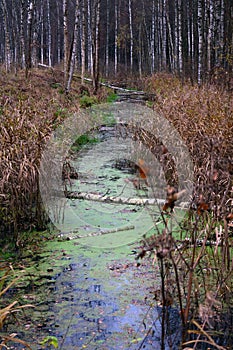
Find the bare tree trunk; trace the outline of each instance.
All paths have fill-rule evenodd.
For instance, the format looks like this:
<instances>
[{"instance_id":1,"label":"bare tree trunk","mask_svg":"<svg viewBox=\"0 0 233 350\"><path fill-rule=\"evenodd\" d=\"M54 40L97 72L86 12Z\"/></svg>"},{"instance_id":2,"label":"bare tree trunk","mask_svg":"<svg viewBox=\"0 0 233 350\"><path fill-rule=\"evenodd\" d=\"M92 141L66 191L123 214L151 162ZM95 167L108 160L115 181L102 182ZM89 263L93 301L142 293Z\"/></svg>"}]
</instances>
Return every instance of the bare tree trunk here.
<instances>
[{"instance_id":1,"label":"bare tree trunk","mask_svg":"<svg viewBox=\"0 0 233 350\"><path fill-rule=\"evenodd\" d=\"M213 31L213 7L212 0L210 0L208 4L208 10L207 15L208 13L207 22L207 28L208 32L207 37L207 69L209 73L211 69L211 49L212 51L211 39Z\"/></svg>"},{"instance_id":2,"label":"bare tree trunk","mask_svg":"<svg viewBox=\"0 0 233 350\"><path fill-rule=\"evenodd\" d=\"M138 55L138 61L139 75L141 79L142 76L142 26L140 22L139 27L139 40Z\"/></svg>"},{"instance_id":3,"label":"bare tree trunk","mask_svg":"<svg viewBox=\"0 0 233 350\"><path fill-rule=\"evenodd\" d=\"M219 27L220 37L220 42L221 54L225 53L224 52L224 22L225 24L224 20L224 16L225 2L227 0L221 0L220 9L220 23L219 25L220 29Z\"/></svg>"},{"instance_id":4,"label":"bare tree trunk","mask_svg":"<svg viewBox=\"0 0 233 350\"><path fill-rule=\"evenodd\" d=\"M21 68L24 69L25 69L26 65L25 50L25 44L24 27L24 13L25 1L23 0L21 1L20 14L20 48L21 64Z\"/></svg>"},{"instance_id":5,"label":"bare tree trunk","mask_svg":"<svg viewBox=\"0 0 233 350\"><path fill-rule=\"evenodd\" d=\"M202 0L198 0L198 83L200 84L202 81L202 77L203 55L203 26L202 7Z\"/></svg>"},{"instance_id":6,"label":"bare tree trunk","mask_svg":"<svg viewBox=\"0 0 233 350\"><path fill-rule=\"evenodd\" d=\"M168 0L163 0L162 3L162 58L163 69L166 69L167 67L167 38L166 15L166 1Z\"/></svg>"},{"instance_id":7,"label":"bare tree trunk","mask_svg":"<svg viewBox=\"0 0 233 350\"><path fill-rule=\"evenodd\" d=\"M65 88L66 93L69 93L73 76L75 66L77 50L78 35L79 25L80 16L79 9L79 0L76 0L75 9L75 21L73 33L72 51L71 55L70 62L68 62L68 68L69 66L68 73L68 77L67 82Z\"/></svg>"},{"instance_id":8,"label":"bare tree trunk","mask_svg":"<svg viewBox=\"0 0 233 350\"><path fill-rule=\"evenodd\" d=\"M105 72L107 78L109 74L109 35L110 21L109 23L110 15L109 0L107 0L106 9L107 13L106 11L106 44L105 57L105 61L106 69Z\"/></svg>"},{"instance_id":9,"label":"bare tree trunk","mask_svg":"<svg viewBox=\"0 0 233 350\"><path fill-rule=\"evenodd\" d=\"M94 13L95 19L94 23L95 23L94 29L93 46L93 82L94 92L96 95L99 85L99 49L100 33L99 28L100 30L100 0L96 0L95 5Z\"/></svg>"},{"instance_id":10,"label":"bare tree trunk","mask_svg":"<svg viewBox=\"0 0 233 350\"><path fill-rule=\"evenodd\" d=\"M159 21L160 13L160 7L158 2L155 2L156 5L155 10L155 21L156 25L155 30L155 63L157 70L159 70L161 66L160 62L161 60L161 46L160 29L160 19Z\"/></svg>"},{"instance_id":11,"label":"bare tree trunk","mask_svg":"<svg viewBox=\"0 0 233 350\"><path fill-rule=\"evenodd\" d=\"M68 0L63 0L63 22L64 40L64 87L66 88L68 77L68 72L69 50L69 44L68 25Z\"/></svg>"},{"instance_id":12,"label":"bare tree trunk","mask_svg":"<svg viewBox=\"0 0 233 350\"><path fill-rule=\"evenodd\" d=\"M43 2L41 2L41 25L40 32L41 30L40 37L40 58L41 64L44 64L44 11Z\"/></svg>"},{"instance_id":13,"label":"bare tree trunk","mask_svg":"<svg viewBox=\"0 0 233 350\"><path fill-rule=\"evenodd\" d=\"M85 51L86 43L86 39L85 41L86 36L86 32L85 15L85 0L82 0L81 16L82 20L81 35L81 77L82 85L84 82L85 69L86 61L86 49Z\"/></svg>"},{"instance_id":14,"label":"bare tree trunk","mask_svg":"<svg viewBox=\"0 0 233 350\"><path fill-rule=\"evenodd\" d=\"M181 74L183 73L183 69L182 52L182 31L181 14L181 0L178 0L177 3L177 41L178 51L177 49L178 57L178 70L179 74Z\"/></svg>"},{"instance_id":15,"label":"bare tree trunk","mask_svg":"<svg viewBox=\"0 0 233 350\"><path fill-rule=\"evenodd\" d=\"M114 42L114 68L115 76L117 75L118 67L118 0L115 0L115 25Z\"/></svg>"},{"instance_id":16,"label":"bare tree trunk","mask_svg":"<svg viewBox=\"0 0 233 350\"><path fill-rule=\"evenodd\" d=\"M33 15L34 19L32 35L32 40L31 57L32 67L34 67L37 65L38 59L38 42L39 30L41 19L41 14L39 8L39 7L34 6L34 10Z\"/></svg>"},{"instance_id":17,"label":"bare tree trunk","mask_svg":"<svg viewBox=\"0 0 233 350\"><path fill-rule=\"evenodd\" d=\"M224 32L224 46L225 66L228 73L227 76L226 74L227 80L228 88L231 88L231 84L233 77L232 75L233 71L233 59L232 61L233 55L233 5L232 1L228 0L225 1L224 11L225 15L224 16L224 21L225 25Z\"/></svg>"},{"instance_id":18,"label":"bare tree trunk","mask_svg":"<svg viewBox=\"0 0 233 350\"><path fill-rule=\"evenodd\" d=\"M88 29L87 27L88 37L88 70L91 74L92 77L93 75L93 51L92 44L93 40L92 36L92 24L91 7L91 0L87 0L88 2L87 4L88 8L87 13L87 23Z\"/></svg>"},{"instance_id":19,"label":"bare tree trunk","mask_svg":"<svg viewBox=\"0 0 233 350\"><path fill-rule=\"evenodd\" d=\"M169 59L171 72L175 73L174 72L175 66L174 58L175 60L174 48L172 34L172 30L170 21L169 17L168 8L165 9L166 13L166 18L168 33L169 51Z\"/></svg>"},{"instance_id":20,"label":"bare tree trunk","mask_svg":"<svg viewBox=\"0 0 233 350\"><path fill-rule=\"evenodd\" d=\"M51 31L51 27L50 10L50 0L47 0L47 27L48 33L47 31L48 39L48 65L51 66L52 66L51 50L52 42Z\"/></svg>"},{"instance_id":21,"label":"bare tree trunk","mask_svg":"<svg viewBox=\"0 0 233 350\"><path fill-rule=\"evenodd\" d=\"M57 63L60 64L62 57L61 38L61 34L60 27L61 29L60 12L59 2L60 1L56 0L56 7L57 23Z\"/></svg>"},{"instance_id":22,"label":"bare tree trunk","mask_svg":"<svg viewBox=\"0 0 233 350\"><path fill-rule=\"evenodd\" d=\"M13 42L13 48L12 46L13 52L13 59L15 75L17 72L19 60L18 61L19 55L19 51L20 53L19 47L20 29L20 25L18 25L19 16L18 18L17 13L15 6L12 9L12 25L11 23L12 28Z\"/></svg>"},{"instance_id":23,"label":"bare tree trunk","mask_svg":"<svg viewBox=\"0 0 233 350\"><path fill-rule=\"evenodd\" d=\"M130 37L130 71L132 75L133 69L133 32L132 15L132 0L129 0L128 3L129 17L129 21Z\"/></svg>"},{"instance_id":24,"label":"bare tree trunk","mask_svg":"<svg viewBox=\"0 0 233 350\"><path fill-rule=\"evenodd\" d=\"M187 76L188 72L188 60L189 62L188 55L189 51L188 42L188 21L187 16L188 2L185 0L181 0L181 21L182 39L181 37L182 45L182 70L183 74L182 75L182 79Z\"/></svg>"},{"instance_id":25,"label":"bare tree trunk","mask_svg":"<svg viewBox=\"0 0 233 350\"><path fill-rule=\"evenodd\" d=\"M195 77L195 81L199 80L198 79L198 47L199 43L198 34L198 3L196 0L193 4L192 2L192 8L193 26L193 58L192 56L193 62L193 76Z\"/></svg>"},{"instance_id":26,"label":"bare tree trunk","mask_svg":"<svg viewBox=\"0 0 233 350\"><path fill-rule=\"evenodd\" d=\"M188 25L188 34L189 52L189 74L192 85L194 81L194 75L195 71L193 62L194 60L193 54L194 52L194 18L193 9L192 0L189 0L189 4Z\"/></svg>"},{"instance_id":27,"label":"bare tree trunk","mask_svg":"<svg viewBox=\"0 0 233 350\"><path fill-rule=\"evenodd\" d=\"M2 0L3 2L3 8L5 27L5 66L6 72L8 72L10 71L11 63L11 58L10 41L10 34L9 30L8 17L6 0Z\"/></svg>"},{"instance_id":28,"label":"bare tree trunk","mask_svg":"<svg viewBox=\"0 0 233 350\"><path fill-rule=\"evenodd\" d=\"M232 73L233 37L233 27L232 20L233 4L232 0L111 0L104 0L102 5L101 0L79 0L82 20L79 24L78 43L81 47L81 68L82 82L86 67L94 79L94 89L98 89L99 69L99 56L105 60L105 74L109 75L111 61L116 77L121 63L125 65L125 70L132 74L135 64L140 75L148 71L152 73L156 70L168 70L196 80L201 84L207 75L213 68L221 67L229 73L223 76L229 81ZM75 0L0 0L0 13L2 20L0 24L0 59L5 65L7 70L18 65L25 69L27 75L30 68L40 59L42 64L46 63L50 66L56 62L60 63L64 55L64 87L68 89L67 83L73 68L70 71L73 37L73 22L74 14L69 12L74 8ZM100 23L100 8L105 7L105 23ZM102 29L101 40L105 51L100 52L100 33Z\"/></svg>"},{"instance_id":29,"label":"bare tree trunk","mask_svg":"<svg viewBox=\"0 0 233 350\"><path fill-rule=\"evenodd\" d=\"M27 28L27 41L26 60L26 77L28 77L29 70L32 68L32 46L33 28L33 23L34 5L34 0L30 0L28 9Z\"/></svg>"},{"instance_id":30,"label":"bare tree trunk","mask_svg":"<svg viewBox=\"0 0 233 350\"><path fill-rule=\"evenodd\" d=\"M155 70L155 0L153 0L152 5L152 17L151 40L151 75Z\"/></svg>"}]
</instances>

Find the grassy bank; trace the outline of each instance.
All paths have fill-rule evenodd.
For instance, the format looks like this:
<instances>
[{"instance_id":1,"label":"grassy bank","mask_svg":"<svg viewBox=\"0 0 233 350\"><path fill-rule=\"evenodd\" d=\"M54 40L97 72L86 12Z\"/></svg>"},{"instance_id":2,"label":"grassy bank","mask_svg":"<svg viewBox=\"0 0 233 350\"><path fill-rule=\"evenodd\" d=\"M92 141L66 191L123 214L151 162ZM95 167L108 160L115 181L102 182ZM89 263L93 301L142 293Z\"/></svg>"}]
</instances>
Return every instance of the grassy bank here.
<instances>
[{"instance_id":1,"label":"grassy bank","mask_svg":"<svg viewBox=\"0 0 233 350\"><path fill-rule=\"evenodd\" d=\"M0 176L0 215L1 229L0 235L8 240L12 237L17 246L21 245L19 232L30 229L40 230L45 228L47 221L40 198L38 182L38 175L40 160L44 145L51 133L65 118L74 113L78 113L81 107L89 106L91 103L105 101L107 97L106 89L101 89L98 96L92 97L92 87L88 85L84 87L78 79L74 80L71 93L67 96L63 89L63 74L57 70L38 70L34 69L26 80L24 72L19 72L17 76L2 73L0 79L0 116L1 120L0 127L0 159L1 163Z\"/></svg>"},{"instance_id":2,"label":"grassy bank","mask_svg":"<svg viewBox=\"0 0 233 350\"><path fill-rule=\"evenodd\" d=\"M144 84L145 89L150 93L155 93L156 98L154 106L155 111L167 118L174 126L184 141L188 148L194 163L195 183L194 196L193 200L196 206L201 202L206 203L206 207L214 211L215 216L223 218L227 216L231 211L232 207L232 197L233 185L232 181L233 169L232 155L233 153L233 143L232 139L233 131L233 97L232 91L226 91L214 85L193 86L189 83L183 84L177 79L169 75L156 75L145 79Z\"/></svg>"}]
</instances>

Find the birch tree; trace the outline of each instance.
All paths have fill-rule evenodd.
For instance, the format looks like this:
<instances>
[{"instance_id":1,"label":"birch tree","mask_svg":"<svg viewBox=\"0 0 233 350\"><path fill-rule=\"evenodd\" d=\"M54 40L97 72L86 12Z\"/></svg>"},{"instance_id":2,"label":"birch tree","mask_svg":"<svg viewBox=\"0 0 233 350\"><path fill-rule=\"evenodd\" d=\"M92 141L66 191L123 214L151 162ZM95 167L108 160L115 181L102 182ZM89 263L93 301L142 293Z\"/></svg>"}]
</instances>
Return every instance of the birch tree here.
<instances>
[{"instance_id":1,"label":"birch tree","mask_svg":"<svg viewBox=\"0 0 233 350\"><path fill-rule=\"evenodd\" d=\"M109 40L110 22L110 15L109 0L106 0L106 41L105 58L105 64L106 68L105 72L107 78L109 74Z\"/></svg>"},{"instance_id":2,"label":"birch tree","mask_svg":"<svg viewBox=\"0 0 233 350\"><path fill-rule=\"evenodd\" d=\"M34 6L34 0L30 0L28 6L28 12L27 17L28 15L27 22L27 36L26 55L26 78L28 75L29 70L32 68L32 47L33 29L33 24Z\"/></svg>"},{"instance_id":3,"label":"birch tree","mask_svg":"<svg viewBox=\"0 0 233 350\"><path fill-rule=\"evenodd\" d=\"M152 10L151 27L151 41L150 39L151 45L151 49L150 47L151 53L151 75L155 70L155 27L156 23L155 16L155 0L153 0L152 3Z\"/></svg>"},{"instance_id":4,"label":"birch tree","mask_svg":"<svg viewBox=\"0 0 233 350\"><path fill-rule=\"evenodd\" d=\"M129 18L129 24L130 40L130 71L132 75L133 69L133 25L132 8L132 0L128 0L128 4Z\"/></svg>"},{"instance_id":5,"label":"birch tree","mask_svg":"<svg viewBox=\"0 0 233 350\"><path fill-rule=\"evenodd\" d=\"M56 48L57 54L57 62L59 65L62 59L62 41L61 36L62 38L62 33L60 29L62 26L61 27L60 12L60 4L59 0L56 0L56 9L57 27L57 44Z\"/></svg>"},{"instance_id":6,"label":"birch tree","mask_svg":"<svg viewBox=\"0 0 233 350\"><path fill-rule=\"evenodd\" d=\"M52 64L52 55L51 51L52 49L52 45L51 28L51 23L50 4L50 0L47 0L47 32L47 37L48 45L47 43L48 51L48 64L51 68Z\"/></svg>"},{"instance_id":7,"label":"birch tree","mask_svg":"<svg viewBox=\"0 0 233 350\"><path fill-rule=\"evenodd\" d=\"M51 66L63 61L64 69L64 87L67 88L68 79L73 75L72 70L76 68L78 61L83 82L86 67L93 78L94 89L98 89L98 81L101 67L101 73L110 78L118 75L120 67L124 67L125 74L135 74L139 75L162 71L177 73L182 77L188 78L201 84L207 78L211 78L212 73L221 69L227 72L220 77L227 83L232 75L233 67L233 0L227 0L111 0L80 0L78 7L80 12L78 24L75 12L77 0L0 0L0 59L7 71L20 67L26 70L26 76L31 68L37 65L37 62ZM74 65L70 68L71 60Z\"/></svg>"},{"instance_id":8,"label":"birch tree","mask_svg":"<svg viewBox=\"0 0 233 350\"><path fill-rule=\"evenodd\" d=\"M88 44L88 56L87 54L88 60L88 70L91 74L92 77L93 75L93 49L92 45L93 43L92 24L92 11L91 0L87 0L87 30L88 40L87 38Z\"/></svg>"},{"instance_id":9,"label":"birch tree","mask_svg":"<svg viewBox=\"0 0 233 350\"><path fill-rule=\"evenodd\" d=\"M5 45L4 49L5 53L4 58L5 64L5 68L8 73L10 70L11 62L11 58L10 39L10 35L8 19L8 14L6 0L2 0L3 11L3 15L5 28Z\"/></svg>"},{"instance_id":10,"label":"birch tree","mask_svg":"<svg viewBox=\"0 0 233 350\"><path fill-rule=\"evenodd\" d=\"M200 84L202 80L202 75L203 57L203 14L202 16L203 11L202 0L198 0L198 83Z\"/></svg>"},{"instance_id":11,"label":"birch tree","mask_svg":"<svg viewBox=\"0 0 233 350\"><path fill-rule=\"evenodd\" d=\"M78 38L79 24L80 19L79 4L79 0L76 0L75 5L75 20L73 32L73 40L71 45L72 49L71 55L68 59L67 66L68 64L68 68L67 81L65 87L66 94L67 93L69 93L73 76L76 61L77 47Z\"/></svg>"},{"instance_id":12,"label":"birch tree","mask_svg":"<svg viewBox=\"0 0 233 350\"><path fill-rule=\"evenodd\" d=\"M114 41L114 68L115 76L117 75L118 67L118 0L115 0L115 24Z\"/></svg>"},{"instance_id":13,"label":"birch tree","mask_svg":"<svg viewBox=\"0 0 233 350\"><path fill-rule=\"evenodd\" d=\"M92 43L93 63L93 81L94 93L98 93L97 92L99 85L99 53L100 33L100 0L95 0L94 7L93 18L93 39Z\"/></svg>"},{"instance_id":14,"label":"birch tree","mask_svg":"<svg viewBox=\"0 0 233 350\"><path fill-rule=\"evenodd\" d=\"M86 15L85 8L85 0L82 0L81 13L81 17L80 21L81 27L81 78L82 84L84 83L84 79L86 60L86 53L85 49L86 45L86 30L85 13Z\"/></svg>"},{"instance_id":15,"label":"birch tree","mask_svg":"<svg viewBox=\"0 0 233 350\"><path fill-rule=\"evenodd\" d=\"M64 87L66 88L67 83L68 79L68 73L69 69L68 65L69 59L69 44L68 25L68 0L63 0L63 26L64 44L64 59L63 57L64 65Z\"/></svg>"},{"instance_id":16,"label":"birch tree","mask_svg":"<svg viewBox=\"0 0 233 350\"><path fill-rule=\"evenodd\" d=\"M19 14L20 14L20 54L21 68L23 68L23 70L26 66L25 47L26 47L25 43L24 28L24 14L25 0L22 0L21 3Z\"/></svg>"}]
</instances>

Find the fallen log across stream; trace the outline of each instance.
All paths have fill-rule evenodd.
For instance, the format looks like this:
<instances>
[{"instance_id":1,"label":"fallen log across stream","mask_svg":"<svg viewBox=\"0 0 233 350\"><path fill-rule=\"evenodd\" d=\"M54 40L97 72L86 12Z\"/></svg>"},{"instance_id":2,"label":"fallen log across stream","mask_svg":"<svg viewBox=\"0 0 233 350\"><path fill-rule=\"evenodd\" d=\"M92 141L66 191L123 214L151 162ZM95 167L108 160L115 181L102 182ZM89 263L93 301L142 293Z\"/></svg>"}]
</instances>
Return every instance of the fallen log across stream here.
<instances>
[{"instance_id":1,"label":"fallen log across stream","mask_svg":"<svg viewBox=\"0 0 233 350\"><path fill-rule=\"evenodd\" d=\"M106 87L113 90L118 96L117 102L118 101L128 101L142 103L140 102L151 101L155 101L155 94L151 93L148 93L144 91L134 89L130 89L125 87L118 86L116 83L115 85L107 82L100 82L99 80L98 84L101 86ZM87 83L93 85L93 79L85 77L80 76L82 75L73 74L73 79L77 79L83 82L83 83ZM38 63L38 68L51 70L51 72L58 71L62 73L65 71L61 70L60 70L48 65L40 63Z\"/></svg>"},{"instance_id":2,"label":"fallen log across stream","mask_svg":"<svg viewBox=\"0 0 233 350\"><path fill-rule=\"evenodd\" d=\"M161 205L165 203L165 200L161 199L149 198L133 198L117 197L98 194L94 193L80 192L70 191L66 191L65 194L67 198L72 199L80 199L89 200L108 203L126 204L131 205Z\"/></svg>"}]
</instances>

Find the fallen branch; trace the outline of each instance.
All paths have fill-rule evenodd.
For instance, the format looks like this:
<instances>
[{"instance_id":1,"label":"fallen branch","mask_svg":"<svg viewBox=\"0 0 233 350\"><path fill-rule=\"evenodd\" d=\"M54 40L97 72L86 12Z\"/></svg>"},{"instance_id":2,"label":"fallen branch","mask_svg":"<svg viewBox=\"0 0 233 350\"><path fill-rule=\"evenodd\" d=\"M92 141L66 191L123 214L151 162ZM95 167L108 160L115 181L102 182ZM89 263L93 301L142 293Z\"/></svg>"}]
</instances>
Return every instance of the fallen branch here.
<instances>
[{"instance_id":1,"label":"fallen branch","mask_svg":"<svg viewBox=\"0 0 233 350\"><path fill-rule=\"evenodd\" d=\"M107 83L99 82L99 85L107 87L117 91L127 92L131 94L138 95L143 95L145 94L144 91L142 91L132 90L112 85ZM44 64L40 63L37 64L38 68L42 68L55 70L60 72L63 73L64 73L64 71L59 69L55 69L54 67ZM93 82L94 81L90 78L88 78L84 77L83 80L87 82L92 84ZM82 78L82 77L76 74L74 74L73 77L81 80ZM152 93L151 95L153 95Z\"/></svg>"},{"instance_id":2,"label":"fallen branch","mask_svg":"<svg viewBox=\"0 0 233 350\"><path fill-rule=\"evenodd\" d=\"M38 64L38 68L52 69L53 69L53 67L45 64L39 63Z\"/></svg>"},{"instance_id":3,"label":"fallen branch","mask_svg":"<svg viewBox=\"0 0 233 350\"><path fill-rule=\"evenodd\" d=\"M104 235L114 233L131 230L134 230L135 228L135 226L133 225L127 225L129 226L118 227L120 228L115 228L107 230L101 230L96 232L92 232L88 234L83 235L79 235L69 236L68 237L69 240L85 238L90 237L92 237ZM79 232L79 230L74 230L73 233ZM62 235L64 234L60 234L60 237L64 236Z\"/></svg>"},{"instance_id":4,"label":"fallen branch","mask_svg":"<svg viewBox=\"0 0 233 350\"><path fill-rule=\"evenodd\" d=\"M165 200L152 198L133 198L117 197L109 196L98 194L82 192L78 192L68 191L65 194L67 198L72 199L77 199L90 200L99 202L112 203L122 204L135 205L160 205L165 203Z\"/></svg>"},{"instance_id":5,"label":"fallen branch","mask_svg":"<svg viewBox=\"0 0 233 350\"><path fill-rule=\"evenodd\" d=\"M144 91L140 91L124 88L118 86L112 85L107 83L99 82L99 85L102 86L109 88L116 91L121 91L123 93L127 93L131 95L145 95L145 93ZM93 83L93 80L90 78L85 78L84 76L83 80L89 83ZM74 78L82 79L82 77L76 74L74 74ZM154 94L150 94L153 95L154 97Z\"/></svg>"}]
</instances>

